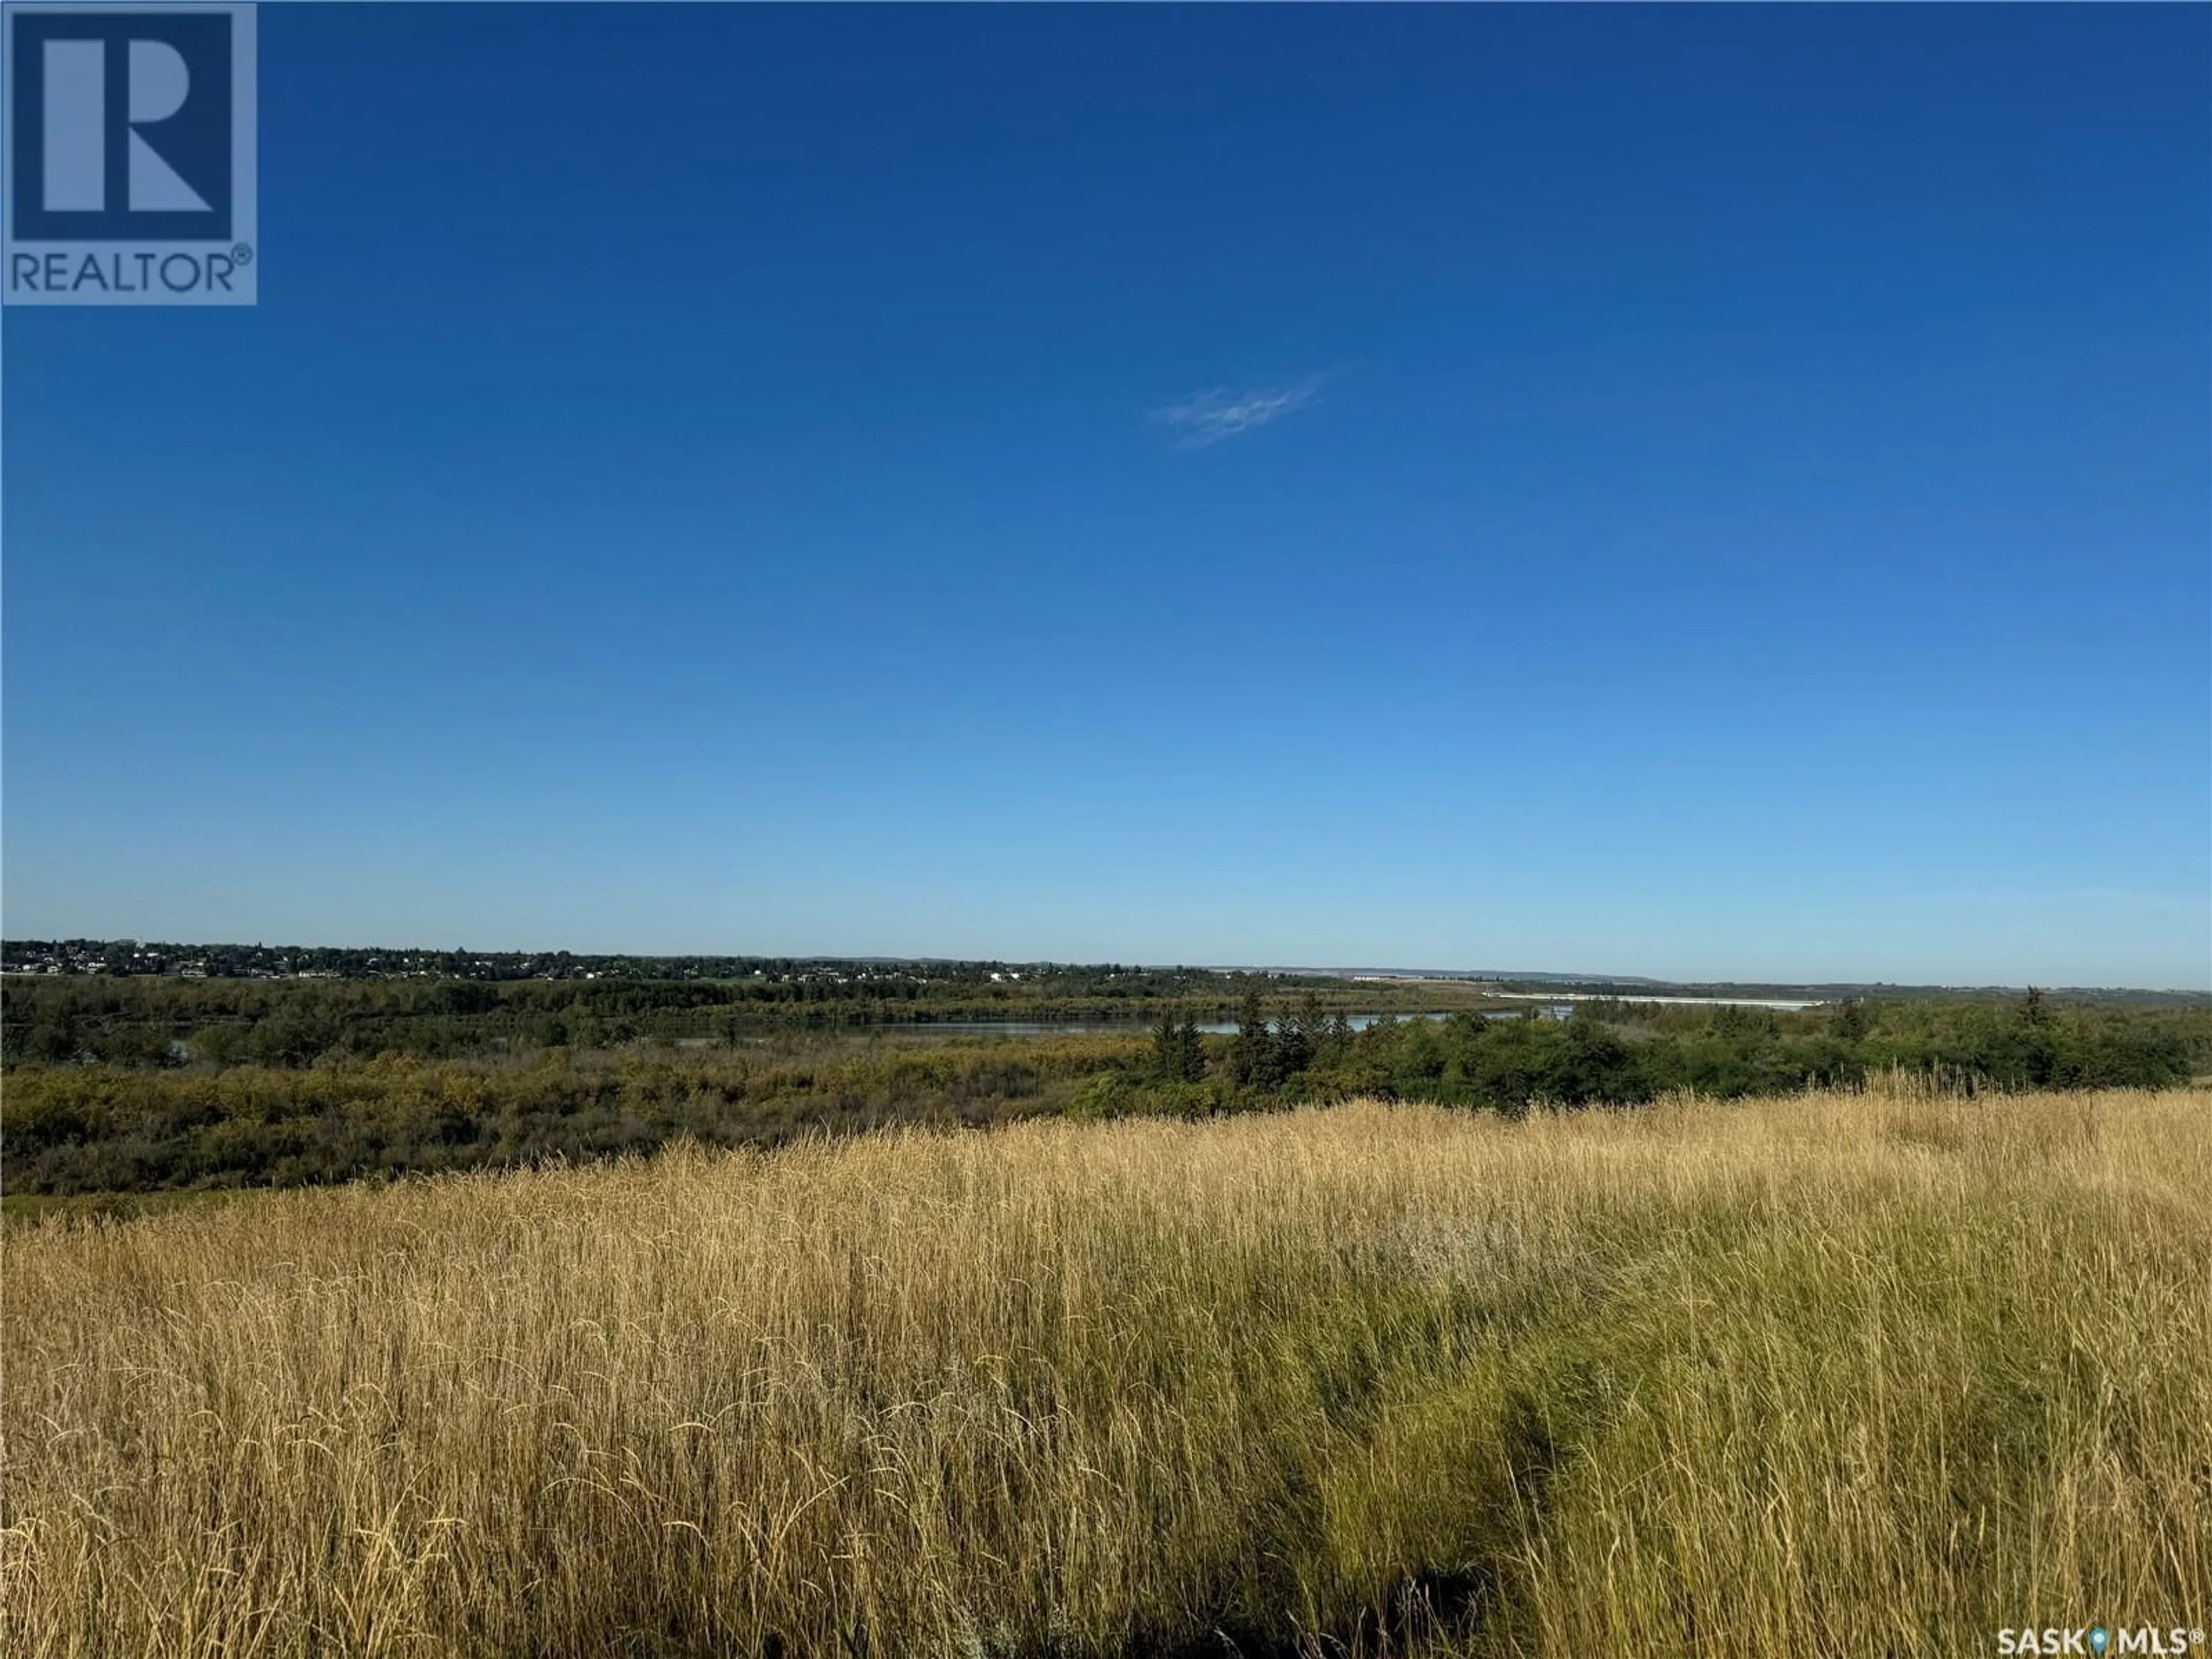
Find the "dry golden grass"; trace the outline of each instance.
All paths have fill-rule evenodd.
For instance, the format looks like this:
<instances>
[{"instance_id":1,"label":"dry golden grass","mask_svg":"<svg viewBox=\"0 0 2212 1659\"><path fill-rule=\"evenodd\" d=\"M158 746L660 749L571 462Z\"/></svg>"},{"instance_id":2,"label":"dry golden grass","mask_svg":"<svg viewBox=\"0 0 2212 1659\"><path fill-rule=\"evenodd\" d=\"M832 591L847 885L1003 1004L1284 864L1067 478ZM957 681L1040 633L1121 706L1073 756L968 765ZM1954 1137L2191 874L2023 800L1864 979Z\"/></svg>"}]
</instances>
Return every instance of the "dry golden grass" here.
<instances>
[{"instance_id":1,"label":"dry golden grass","mask_svg":"<svg viewBox=\"0 0 2212 1659\"><path fill-rule=\"evenodd\" d=\"M1790 1655L1990 1652L1998 1626L2114 1619L2202 1626L2212 1605L2212 1098L2179 1092L1958 1101L1845 1096L1504 1121L1424 1108L1363 1105L1206 1123L1031 1124L988 1133L891 1135L758 1156L679 1151L645 1164L273 1194L129 1223L18 1227L5 1240L3 1646L9 1655L1124 1654L1163 1651Z\"/></svg>"}]
</instances>

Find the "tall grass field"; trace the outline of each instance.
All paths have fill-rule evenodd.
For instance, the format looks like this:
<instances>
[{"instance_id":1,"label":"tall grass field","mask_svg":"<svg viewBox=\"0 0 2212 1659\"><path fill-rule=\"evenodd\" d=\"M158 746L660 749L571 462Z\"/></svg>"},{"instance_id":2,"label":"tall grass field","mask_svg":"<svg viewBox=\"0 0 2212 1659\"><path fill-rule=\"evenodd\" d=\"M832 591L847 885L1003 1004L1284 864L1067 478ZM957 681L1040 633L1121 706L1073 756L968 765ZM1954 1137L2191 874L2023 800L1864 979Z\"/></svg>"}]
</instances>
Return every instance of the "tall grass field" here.
<instances>
[{"instance_id":1,"label":"tall grass field","mask_svg":"<svg viewBox=\"0 0 2212 1659\"><path fill-rule=\"evenodd\" d=\"M1972 1655L2022 1626L2201 1627L2212 1621L2212 1096L2179 1091L1954 1099L1874 1092L1528 1117L1366 1104L1206 1121L1036 1121L981 1132L888 1133L759 1153L678 1148L647 1161L249 1195L125 1222L43 1220L6 1234L0 1650L11 1656L1185 1655Z\"/></svg>"}]
</instances>

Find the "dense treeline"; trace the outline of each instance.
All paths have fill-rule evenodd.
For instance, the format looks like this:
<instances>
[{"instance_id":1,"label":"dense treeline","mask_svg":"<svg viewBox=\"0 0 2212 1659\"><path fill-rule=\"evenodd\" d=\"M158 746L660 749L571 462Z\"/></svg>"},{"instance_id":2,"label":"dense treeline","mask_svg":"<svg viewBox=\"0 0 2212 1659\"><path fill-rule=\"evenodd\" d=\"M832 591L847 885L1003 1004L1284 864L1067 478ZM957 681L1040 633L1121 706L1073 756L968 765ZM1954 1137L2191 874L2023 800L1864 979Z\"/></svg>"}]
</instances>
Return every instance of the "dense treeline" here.
<instances>
[{"instance_id":1,"label":"dense treeline","mask_svg":"<svg viewBox=\"0 0 2212 1659\"><path fill-rule=\"evenodd\" d=\"M1518 1110L1530 1104L1635 1103L1680 1090L1725 1098L1863 1085L1869 1074L1899 1070L1931 1075L1965 1091L2173 1085L2212 1067L2212 1009L2145 1012L2054 1007L2033 990L2014 1006L1985 1002L1869 1004L1857 1001L1796 1013L1738 1006L1697 1007L1585 1001L1565 1021L1459 1014L1446 1020L1386 1020L1356 1036L1315 1012L1267 1024L1250 1004L1226 1060L1231 1080L1307 1098L1363 1094ZM1155 1033L1156 1069L1168 1074L1180 1063L1174 1042Z\"/></svg>"},{"instance_id":2,"label":"dense treeline","mask_svg":"<svg viewBox=\"0 0 2212 1659\"><path fill-rule=\"evenodd\" d=\"M1635 1103L1679 1090L1724 1098L1856 1085L1893 1068L1933 1075L1963 1091L2169 1085L2212 1068L2212 1010L2133 1012L2054 1007L2033 994L2019 1004L1850 1004L1803 1013L1606 1003L1579 1004L1572 1018L1385 1019L1361 1031L1315 995L1273 1012L1249 995L1235 1035L1205 1036L1191 1014L1164 1015L1148 1036L1021 1039L792 1032L699 1048L637 1042L617 1051L557 1046L492 1058L390 1053L370 1058L326 1048L310 1063L147 1065L24 1060L9 1071L0 1121L9 1192L27 1194L299 1183L651 1149L680 1135L721 1145L772 1146L794 1136L911 1122L976 1125L1024 1115L1211 1115L1368 1095L1522 1112L1535 1104Z\"/></svg>"},{"instance_id":3,"label":"dense treeline","mask_svg":"<svg viewBox=\"0 0 2212 1659\"><path fill-rule=\"evenodd\" d=\"M147 1071L108 1066L26 1066L10 1074L0 1114L9 1194L145 1191L174 1186L298 1185L380 1175L648 1151L680 1134L717 1145L770 1146L806 1133L852 1132L900 1122L974 1125L1069 1109L1082 1081L1139 1064L1142 1039L1106 1038L1024 1042L994 1040L764 1044L748 1053L635 1048L618 1054L550 1051L529 1061L435 1060L405 1055L287 1069L252 1066Z\"/></svg>"},{"instance_id":4,"label":"dense treeline","mask_svg":"<svg viewBox=\"0 0 2212 1659\"><path fill-rule=\"evenodd\" d=\"M768 1028L990 1018L1139 1019L1169 1000L1225 1018L1254 988L1280 989L1273 976L1180 969L1142 970L1111 964L1018 980L970 977L930 979L856 968L843 975L773 963L757 977L709 980L198 979L177 976L12 975L0 981L0 1050L8 1063L92 1061L143 1066L203 1063L301 1066L319 1060L398 1053L438 1058L491 1055L530 1048L611 1048L644 1039L708 1038L731 1041ZM1435 993L1311 981L1334 1006L1416 1006Z\"/></svg>"}]
</instances>

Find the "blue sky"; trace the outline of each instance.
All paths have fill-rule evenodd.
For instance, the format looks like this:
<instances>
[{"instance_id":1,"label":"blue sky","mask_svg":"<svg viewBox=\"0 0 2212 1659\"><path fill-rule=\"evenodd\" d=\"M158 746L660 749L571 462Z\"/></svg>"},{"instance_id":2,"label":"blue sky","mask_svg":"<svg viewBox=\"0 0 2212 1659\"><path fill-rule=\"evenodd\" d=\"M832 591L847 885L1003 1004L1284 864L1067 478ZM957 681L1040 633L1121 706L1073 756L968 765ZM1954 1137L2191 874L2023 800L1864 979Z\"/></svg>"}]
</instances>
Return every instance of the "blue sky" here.
<instances>
[{"instance_id":1,"label":"blue sky","mask_svg":"<svg viewBox=\"0 0 2212 1659\"><path fill-rule=\"evenodd\" d=\"M303 942L1528 968L1740 978L2212 985L2212 14L2202 8L730 9L264 7L261 15L261 303L256 309L10 309L4 319L5 931Z\"/></svg>"}]
</instances>

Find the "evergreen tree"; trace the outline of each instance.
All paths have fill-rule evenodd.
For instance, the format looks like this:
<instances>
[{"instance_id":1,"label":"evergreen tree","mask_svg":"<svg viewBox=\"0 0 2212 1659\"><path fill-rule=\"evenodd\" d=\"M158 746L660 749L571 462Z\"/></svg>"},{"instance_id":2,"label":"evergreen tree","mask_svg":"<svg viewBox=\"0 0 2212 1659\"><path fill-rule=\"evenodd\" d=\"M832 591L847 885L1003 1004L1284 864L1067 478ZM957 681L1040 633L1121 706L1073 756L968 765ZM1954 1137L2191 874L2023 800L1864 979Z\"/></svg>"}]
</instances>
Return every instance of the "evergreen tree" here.
<instances>
[{"instance_id":1,"label":"evergreen tree","mask_svg":"<svg viewBox=\"0 0 2212 1659\"><path fill-rule=\"evenodd\" d=\"M1354 1033L1349 1018L1340 1012L1328 1016L1323 1024L1319 1042L1319 1058L1325 1063L1339 1063L1344 1059L1350 1048Z\"/></svg>"},{"instance_id":2,"label":"evergreen tree","mask_svg":"<svg viewBox=\"0 0 2212 1659\"><path fill-rule=\"evenodd\" d=\"M1154 1047L1155 1070L1162 1080L1176 1083L1200 1082L1205 1074L1205 1056L1202 1039L1194 1018L1186 1014L1180 1021L1170 1012L1164 1013L1152 1032Z\"/></svg>"},{"instance_id":3,"label":"evergreen tree","mask_svg":"<svg viewBox=\"0 0 2212 1659\"><path fill-rule=\"evenodd\" d=\"M1285 1016L1278 1024L1274 1057L1279 1080L1306 1072L1312 1062L1321 1019L1316 999L1309 992L1297 1012Z\"/></svg>"},{"instance_id":4,"label":"evergreen tree","mask_svg":"<svg viewBox=\"0 0 2212 1659\"><path fill-rule=\"evenodd\" d=\"M1194 1083L1203 1080L1206 1070L1206 1057L1202 1038L1194 1016L1187 1013L1177 1032L1177 1053L1181 1066L1178 1080Z\"/></svg>"},{"instance_id":5,"label":"evergreen tree","mask_svg":"<svg viewBox=\"0 0 2212 1659\"><path fill-rule=\"evenodd\" d=\"M1248 992L1240 1008L1239 1029L1231 1048L1231 1078L1240 1088L1271 1089L1279 1079L1276 1059L1276 1046L1256 992Z\"/></svg>"}]
</instances>

